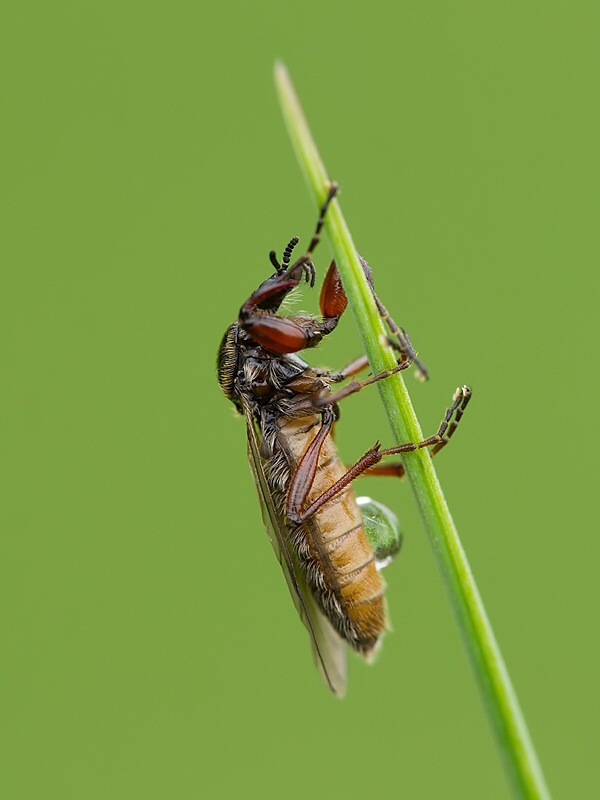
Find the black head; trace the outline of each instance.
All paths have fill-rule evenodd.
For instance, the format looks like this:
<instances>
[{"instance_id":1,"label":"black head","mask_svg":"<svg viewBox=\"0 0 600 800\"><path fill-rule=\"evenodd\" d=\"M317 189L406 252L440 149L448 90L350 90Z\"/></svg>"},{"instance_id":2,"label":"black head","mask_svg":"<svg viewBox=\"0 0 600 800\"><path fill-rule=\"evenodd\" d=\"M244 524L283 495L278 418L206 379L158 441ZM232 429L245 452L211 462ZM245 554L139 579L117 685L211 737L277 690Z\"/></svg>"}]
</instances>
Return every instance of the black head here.
<instances>
[{"instance_id":1,"label":"black head","mask_svg":"<svg viewBox=\"0 0 600 800\"><path fill-rule=\"evenodd\" d=\"M233 322L227 329L220 344L217 356L217 371L219 384L226 397L236 403L236 394L234 384L238 366L238 335L239 327L237 322Z\"/></svg>"}]
</instances>

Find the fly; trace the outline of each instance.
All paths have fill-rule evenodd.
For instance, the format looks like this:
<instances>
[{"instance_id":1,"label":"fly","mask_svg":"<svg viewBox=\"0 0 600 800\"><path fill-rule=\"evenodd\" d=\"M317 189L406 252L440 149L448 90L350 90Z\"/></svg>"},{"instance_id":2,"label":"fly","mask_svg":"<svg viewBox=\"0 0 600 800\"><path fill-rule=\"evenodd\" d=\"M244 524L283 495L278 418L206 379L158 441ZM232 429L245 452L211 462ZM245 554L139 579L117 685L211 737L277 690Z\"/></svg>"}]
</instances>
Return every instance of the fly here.
<instances>
[{"instance_id":1,"label":"fly","mask_svg":"<svg viewBox=\"0 0 600 800\"><path fill-rule=\"evenodd\" d=\"M329 688L338 696L344 695L347 675L346 652L348 646L369 661L377 651L388 624L384 582L379 571L398 553L401 538L394 515L386 507L367 498L356 499L350 483L363 473L403 476L402 463L380 463L384 457L430 447L432 455L442 449L454 432L472 394L466 386L457 390L436 434L420 442L410 442L383 450L378 442L348 469L341 463L331 434L339 414L338 402L361 389L415 364L423 379L427 371L417 357L407 333L396 325L374 291L372 274L367 262L360 258L378 308L390 332L389 342L398 354L397 366L363 381L352 380L339 390L332 387L359 373L369 365L365 355L338 372L311 367L296 354L316 345L334 330L348 303L335 262L331 263L320 294L321 319L307 315L282 316L279 312L282 302L303 280L314 288L316 271L312 260L329 204L338 192L337 185L331 184L306 254L290 263L298 237L290 239L280 264L273 250L269 258L276 272L252 293L224 335L218 351L217 368L220 387L246 421L249 459L261 504L263 519L298 613L309 633L315 663Z\"/></svg>"}]
</instances>

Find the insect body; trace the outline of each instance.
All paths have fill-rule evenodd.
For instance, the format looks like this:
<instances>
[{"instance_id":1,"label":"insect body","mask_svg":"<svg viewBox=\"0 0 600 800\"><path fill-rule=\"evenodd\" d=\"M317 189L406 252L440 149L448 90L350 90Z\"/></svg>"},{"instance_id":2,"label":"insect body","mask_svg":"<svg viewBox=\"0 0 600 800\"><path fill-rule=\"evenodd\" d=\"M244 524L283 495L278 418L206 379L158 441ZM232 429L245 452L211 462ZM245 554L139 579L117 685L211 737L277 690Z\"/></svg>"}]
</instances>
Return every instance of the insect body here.
<instances>
[{"instance_id":1,"label":"insect body","mask_svg":"<svg viewBox=\"0 0 600 800\"><path fill-rule=\"evenodd\" d=\"M375 654L387 625L384 583L378 568L392 558L399 546L398 538L378 510L371 505L362 514L350 483L363 472L402 475L401 464L378 465L384 456L430 446L437 453L452 434L471 395L466 388L457 391L437 433L428 439L383 450L378 443L349 469L340 462L331 434L339 412L337 402L366 386L412 365L418 362L407 335L394 324L375 294L374 296L394 338L389 341L399 353L398 366L361 383L355 380L335 392L332 387L366 368L367 358L360 358L338 373L308 366L296 353L315 345L335 329L347 303L334 261L330 266L320 297L321 319L306 315L280 316L278 312L284 298L304 279L313 287L316 273L312 260L327 208L338 188L332 184L307 252L290 266L291 254L298 240L295 236L285 249L281 265L272 251L270 257L276 273L262 283L241 307L238 320L228 327L219 348L217 366L220 388L246 418L249 457L261 502L264 521L297 609L308 630L316 664L334 694L343 695L346 681L346 644L368 660ZM362 263L372 286L369 265Z\"/></svg>"}]
</instances>

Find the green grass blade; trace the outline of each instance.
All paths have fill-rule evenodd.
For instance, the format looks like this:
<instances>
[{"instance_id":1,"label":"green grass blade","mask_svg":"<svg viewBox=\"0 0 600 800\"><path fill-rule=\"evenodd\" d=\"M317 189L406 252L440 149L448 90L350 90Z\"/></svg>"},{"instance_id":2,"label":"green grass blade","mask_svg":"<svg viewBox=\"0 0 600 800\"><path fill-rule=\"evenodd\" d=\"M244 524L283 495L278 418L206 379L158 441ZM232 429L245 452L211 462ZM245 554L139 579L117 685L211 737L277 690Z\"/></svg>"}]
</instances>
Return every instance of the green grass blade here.
<instances>
[{"instance_id":1,"label":"green grass blade","mask_svg":"<svg viewBox=\"0 0 600 800\"><path fill-rule=\"evenodd\" d=\"M404 461L408 477L417 500L433 549L496 739L514 796L520 798L549 800L550 796L516 696L429 455L425 449L405 456ZM395 367L395 357L383 338L385 331L337 200L332 202L326 218L325 225L353 315L360 332L373 373ZM286 68L278 62L275 67L275 81L280 103L287 128L310 191L318 206L326 199L329 179L318 152ZM422 433L401 375L396 375L377 384L397 443L422 440Z\"/></svg>"}]
</instances>

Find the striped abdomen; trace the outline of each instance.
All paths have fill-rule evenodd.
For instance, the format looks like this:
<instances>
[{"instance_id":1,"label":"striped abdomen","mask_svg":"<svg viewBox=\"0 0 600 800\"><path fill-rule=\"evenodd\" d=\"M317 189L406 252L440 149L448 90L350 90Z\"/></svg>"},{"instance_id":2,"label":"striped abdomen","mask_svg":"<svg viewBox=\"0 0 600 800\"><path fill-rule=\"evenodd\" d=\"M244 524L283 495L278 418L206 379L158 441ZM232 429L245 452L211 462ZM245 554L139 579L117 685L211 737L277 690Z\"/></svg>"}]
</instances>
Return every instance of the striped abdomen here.
<instances>
[{"instance_id":1,"label":"striped abdomen","mask_svg":"<svg viewBox=\"0 0 600 800\"><path fill-rule=\"evenodd\" d=\"M376 568L373 552L363 527L362 518L352 489L349 485L322 507L294 533L294 545L311 587L323 611L338 631L353 648L367 657L373 652L386 628L385 584ZM314 438L321 424L320 416L314 415L309 417L282 420L277 438L288 459L292 476L301 457ZM347 472L340 460L332 438L328 436L323 444L314 481L306 502L307 506L329 488Z\"/></svg>"}]
</instances>

